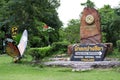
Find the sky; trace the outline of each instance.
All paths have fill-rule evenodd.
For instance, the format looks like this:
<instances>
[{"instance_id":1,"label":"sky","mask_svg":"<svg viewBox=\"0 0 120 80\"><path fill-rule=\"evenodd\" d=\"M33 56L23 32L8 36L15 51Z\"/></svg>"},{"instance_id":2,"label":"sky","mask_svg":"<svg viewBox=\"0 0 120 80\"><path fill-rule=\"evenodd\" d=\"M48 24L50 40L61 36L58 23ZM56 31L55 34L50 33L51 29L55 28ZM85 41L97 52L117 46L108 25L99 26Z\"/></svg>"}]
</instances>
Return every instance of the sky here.
<instances>
[{"instance_id":1,"label":"sky","mask_svg":"<svg viewBox=\"0 0 120 80\"><path fill-rule=\"evenodd\" d=\"M83 10L84 6L79 5L82 3L84 3L88 0L60 0L61 5L60 6L57 11L58 11L58 15L60 19L63 23L63 26L66 27L68 22L72 19L80 19L80 14ZM109 5L107 4L111 5L112 8L116 7L120 4L120 0L91 0L93 3L94 1L94 3L96 7L97 8L101 8L105 5Z\"/></svg>"}]
</instances>

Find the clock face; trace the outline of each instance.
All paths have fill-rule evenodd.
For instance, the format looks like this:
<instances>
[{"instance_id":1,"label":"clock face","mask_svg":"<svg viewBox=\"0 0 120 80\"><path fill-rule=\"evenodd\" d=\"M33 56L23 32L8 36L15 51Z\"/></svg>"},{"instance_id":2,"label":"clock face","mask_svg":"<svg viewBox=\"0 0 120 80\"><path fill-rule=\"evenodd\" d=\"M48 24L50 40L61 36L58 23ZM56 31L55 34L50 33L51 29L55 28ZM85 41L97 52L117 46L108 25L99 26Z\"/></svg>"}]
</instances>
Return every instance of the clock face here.
<instances>
[{"instance_id":1,"label":"clock face","mask_svg":"<svg viewBox=\"0 0 120 80\"><path fill-rule=\"evenodd\" d=\"M85 23L92 24L94 21L94 17L91 15L87 15L85 21L87 22Z\"/></svg>"}]
</instances>

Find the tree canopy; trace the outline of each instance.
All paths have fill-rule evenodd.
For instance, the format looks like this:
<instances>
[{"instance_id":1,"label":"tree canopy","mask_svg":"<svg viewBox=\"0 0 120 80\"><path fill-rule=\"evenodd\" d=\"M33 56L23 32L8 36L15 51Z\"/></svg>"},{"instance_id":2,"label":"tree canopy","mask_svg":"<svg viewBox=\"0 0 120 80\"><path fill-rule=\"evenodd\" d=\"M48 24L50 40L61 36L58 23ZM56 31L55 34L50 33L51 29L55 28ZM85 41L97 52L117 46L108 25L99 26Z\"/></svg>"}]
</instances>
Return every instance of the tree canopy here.
<instances>
[{"instance_id":1,"label":"tree canopy","mask_svg":"<svg viewBox=\"0 0 120 80\"><path fill-rule=\"evenodd\" d=\"M86 7L94 8L95 6L94 2L93 2L89 0L87 0L86 3L82 3L80 4Z\"/></svg>"},{"instance_id":2,"label":"tree canopy","mask_svg":"<svg viewBox=\"0 0 120 80\"><path fill-rule=\"evenodd\" d=\"M120 39L120 34L119 36L120 32L120 25L119 27L120 23L120 15L116 14L119 12L116 12L120 9L111 8L111 6L109 5L104 5L104 7L99 9L98 11L99 11L101 18L101 24L102 32L105 33L106 42L111 42L115 45L116 45L116 41Z\"/></svg>"},{"instance_id":3,"label":"tree canopy","mask_svg":"<svg viewBox=\"0 0 120 80\"><path fill-rule=\"evenodd\" d=\"M17 26L19 29L20 34L24 29L27 29L29 31L30 35L31 36L39 36L43 41L44 43L44 37L42 36L46 36L45 33L44 35L42 30L44 26L45 25L46 25L54 29L55 35L54 35L54 32L53 35L54 36L59 36L58 33L59 28L62 26L62 22L60 20L58 16L57 9L60 5L60 1L58 0L1 0L0 3L0 14L1 28L3 27L5 27L3 28L7 30L6 32L8 32L12 26ZM30 41L31 39L31 38L30 36ZM55 37L57 38L59 37Z\"/></svg>"},{"instance_id":4,"label":"tree canopy","mask_svg":"<svg viewBox=\"0 0 120 80\"><path fill-rule=\"evenodd\" d=\"M73 44L75 43L79 43L80 41L80 20L78 19L71 19L69 22L67 27L66 28L62 28L60 31L60 34L63 39L64 40L69 42Z\"/></svg>"}]
</instances>

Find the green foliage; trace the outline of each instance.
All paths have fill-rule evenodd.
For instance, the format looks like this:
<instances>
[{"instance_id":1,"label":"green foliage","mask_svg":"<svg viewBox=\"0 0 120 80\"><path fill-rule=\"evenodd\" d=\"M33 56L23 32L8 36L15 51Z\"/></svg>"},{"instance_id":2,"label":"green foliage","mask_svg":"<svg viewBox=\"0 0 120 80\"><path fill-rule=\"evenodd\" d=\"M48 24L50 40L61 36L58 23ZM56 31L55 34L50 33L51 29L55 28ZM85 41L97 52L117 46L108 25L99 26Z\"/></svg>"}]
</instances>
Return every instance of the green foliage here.
<instances>
[{"instance_id":1,"label":"green foliage","mask_svg":"<svg viewBox=\"0 0 120 80\"><path fill-rule=\"evenodd\" d=\"M94 8L95 6L95 5L92 1L88 0L85 2L87 3L82 3L80 4L86 7Z\"/></svg>"},{"instance_id":2,"label":"green foliage","mask_svg":"<svg viewBox=\"0 0 120 80\"><path fill-rule=\"evenodd\" d=\"M114 9L112 9L110 5L104 5L104 7L99 9L98 11L99 11L101 17L101 21L102 25L106 25L111 22L112 22L112 21L115 16ZM103 31L105 28L108 28L103 26L102 27ZM108 27L109 27L109 26L108 25Z\"/></svg>"},{"instance_id":3,"label":"green foliage","mask_svg":"<svg viewBox=\"0 0 120 80\"><path fill-rule=\"evenodd\" d=\"M2 26L6 29L6 32L10 32L10 27L12 27L14 25L18 25L19 27L19 31L21 34L23 30L26 29L27 29L30 34L29 35L29 40L31 40L33 41L31 36L33 35L34 36L39 38L41 39L37 41L43 43L44 43L43 46L47 46L44 44L48 44L46 40L44 40L47 35L43 34L42 35L42 31L44 24L46 24L54 29L55 30L54 32L56 33L51 33L50 35L52 35L51 41L50 41L51 43L54 42L54 38L53 40L54 37L58 38L56 40L58 41L59 40L59 36L56 37L56 34L58 34L59 27L60 28L62 26L62 22L60 20L58 16L57 10L56 10L60 5L60 1L58 0L1 0L0 3L0 20L2 24L0 24ZM36 46L31 44L31 46L39 47L38 46L38 45ZM32 41L28 41L30 42Z\"/></svg>"},{"instance_id":4,"label":"green foliage","mask_svg":"<svg viewBox=\"0 0 120 80\"><path fill-rule=\"evenodd\" d=\"M119 53L118 48L114 48L112 52L110 53L108 53L107 57L112 58L118 58L120 61L120 51Z\"/></svg>"},{"instance_id":5,"label":"green foliage","mask_svg":"<svg viewBox=\"0 0 120 80\"><path fill-rule=\"evenodd\" d=\"M30 48L27 52L27 54L30 54L32 56L33 60L37 60L35 61L39 60L42 60L43 58L51 55L51 49L52 49L49 45L48 47L34 48Z\"/></svg>"},{"instance_id":6,"label":"green foliage","mask_svg":"<svg viewBox=\"0 0 120 80\"><path fill-rule=\"evenodd\" d=\"M116 42L119 53L120 51L120 40L117 40Z\"/></svg>"},{"instance_id":7,"label":"green foliage","mask_svg":"<svg viewBox=\"0 0 120 80\"><path fill-rule=\"evenodd\" d=\"M66 41L62 41L64 42L55 42L51 45L52 47L52 53L55 54L62 54L67 52L67 48L70 43Z\"/></svg>"},{"instance_id":8,"label":"green foliage","mask_svg":"<svg viewBox=\"0 0 120 80\"><path fill-rule=\"evenodd\" d=\"M71 43L75 43L80 42L80 23L79 19L73 19L69 21L68 25L69 26L64 29L65 35L64 39L67 41L69 41Z\"/></svg>"},{"instance_id":9,"label":"green foliage","mask_svg":"<svg viewBox=\"0 0 120 80\"><path fill-rule=\"evenodd\" d=\"M5 37L5 33L0 29L0 54L4 53L3 52L3 41Z\"/></svg>"},{"instance_id":10,"label":"green foliage","mask_svg":"<svg viewBox=\"0 0 120 80\"><path fill-rule=\"evenodd\" d=\"M32 48L28 49L26 53L31 55L34 61L35 60L38 61L36 60L41 60L46 57L54 54L60 54L68 52L67 51L67 47L69 44L69 42L54 42L51 46L38 48ZM36 45L37 45L37 44L36 43Z\"/></svg>"},{"instance_id":11,"label":"green foliage","mask_svg":"<svg viewBox=\"0 0 120 80\"><path fill-rule=\"evenodd\" d=\"M41 38L37 36L32 36L31 34L32 40L30 37L30 42L29 42L32 48L35 47L40 47L44 45L42 41L41 42Z\"/></svg>"},{"instance_id":12,"label":"green foliage","mask_svg":"<svg viewBox=\"0 0 120 80\"><path fill-rule=\"evenodd\" d=\"M59 40L59 36L57 31L53 28L50 27L46 28L42 28L39 26L37 26L37 28L35 32L33 33L35 34L29 34L30 36L29 37L29 41L31 45L31 47L42 47L50 45L54 42L55 42ZM36 33L37 32L39 33Z\"/></svg>"},{"instance_id":13,"label":"green foliage","mask_svg":"<svg viewBox=\"0 0 120 80\"><path fill-rule=\"evenodd\" d=\"M105 43L106 43L106 33L102 32L102 42Z\"/></svg>"},{"instance_id":14,"label":"green foliage","mask_svg":"<svg viewBox=\"0 0 120 80\"><path fill-rule=\"evenodd\" d=\"M61 27L59 30L59 41L65 41L66 39L66 35L65 28Z\"/></svg>"},{"instance_id":15,"label":"green foliage","mask_svg":"<svg viewBox=\"0 0 120 80\"><path fill-rule=\"evenodd\" d=\"M51 46L38 48L32 48L28 49L26 53L32 56L33 60L37 60L35 61L39 60L42 60L44 58L54 54L60 54L68 52L67 51L67 47L69 44L69 42L54 42ZM36 43L36 45L37 45L37 44Z\"/></svg>"},{"instance_id":16,"label":"green foliage","mask_svg":"<svg viewBox=\"0 0 120 80\"><path fill-rule=\"evenodd\" d=\"M5 33L4 32L0 30L0 39L4 38Z\"/></svg>"},{"instance_id":17,"label":"green foliage","mask_svg":"<svg viewBox=\"0 0 120 80\"><path fill-rule=\"evenodd\" d=\"M54 42L58 41L59 40L59 36L58 33L54 28L48 27L47 29L43 29L42 32L43 37L42 35L43 38L44 36L45 45L43 46L47 46L50 45Z\"/></svg>"},{"instance_id":18,"label":"green foliage","mask_svg":"<svg viewBox=\"0 0 120 80\"><path fill-rule=\"evenodd\" d=\"M0 39L0 56L3 52L3 42L1 38Z\"/></svg>"},{"instance_id":19,"label":"green foliage","mask_svg":"<svg viewBox=\"0 0 120 80\"><path fill-rule=\"evenodd\" d=\"M110 5L104 5L104 7L100 9L99 8L99 12L101 17L101 23L102 27L101 25L102 29L102 30L104 34L104 38L103 39L107 41L105 42L111 42L115 45L113 46L116 46L116 42L119 38L120 40L120 34L119 36L120 32L120 25L119 27L120 23L119 24L120 20L120 16L116 14L118 13L115 12L116 9L113 8L112 9Z\"/></svg>"},{"instance_id":20,"label":"green foliage","mask_svg":"<svg viewBox=\"0 0 120 80\"><path fill-rule=\"evenodd\" d=\"M10 1L12 0L8 1L7 6L9 8L9 12L11 13L7 14L11 16L8 18L12 18L14 22L20 26L22 27L19 29L34 29L34 28L36 24L35 25L35 20L40 21L38 22L43 22L50 26L51 26L56 29L59 29L57 28L61 27L62 24L58 17L58 15L56 9L57 8L58 8L60 3L59 2L58 0L34 0L35 1L31 0L33 1L29 0L19 0L15 1L17 0L13 1L15 0Z\"/></svg>"}]
</instances>

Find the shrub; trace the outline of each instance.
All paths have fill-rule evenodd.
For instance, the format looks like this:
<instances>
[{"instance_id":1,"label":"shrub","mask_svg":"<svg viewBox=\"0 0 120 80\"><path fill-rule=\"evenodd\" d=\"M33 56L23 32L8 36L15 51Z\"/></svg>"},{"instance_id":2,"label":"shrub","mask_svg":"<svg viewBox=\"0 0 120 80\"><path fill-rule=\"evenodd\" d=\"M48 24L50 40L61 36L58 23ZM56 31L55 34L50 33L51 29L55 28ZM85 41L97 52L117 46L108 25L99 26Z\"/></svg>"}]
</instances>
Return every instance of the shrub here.
<instances>
[{"instance_id":1,"label":"shrub","mask_svg":"<svg viewBox=\"0 0 120 80\"><path fill-rule=\"evenodd\" d=\"M120 40L117 40L116 42L118 50L119 52L120 50Z\"/></svg>"},{"instance_id":2,"label":"shrub","mask_svg":"<svg viewBox=\"0 0 120 80\"><path fill-rule=\"evenodd\" d=\"M30 41L31 47L41 47L43 44L40 37L36 36L31 36L32 38L28 41Z\"/></svg>"},{"instance_id":3,"label":"shrub","mask_svg":"<svg viewBox=\"0 0 120 80\"><path fill-rule=\"evenodd\" d=\"M61 42L54 42L52 45L52 52L55 53L66 53L67 51L67 47L69 44L69 42L65 41Z\"/></svg>"},{"instance_id":4,"label":"shrub","mask_svg":"<svg viewBox=\"0 0 120 80\"><path fill-rule=\"evenodd\" d=\"M51 55L51 49L52 49L49 45L48 47L36 48L31 48L26 52L32 56L33 60L37 61L41 60L45 57Z\"/></svg>"},{"instance_id":5,"label":"shrub","mask_svg":"<svg viewBox=\"0 0 120 80\"><path fill-rule=\"evenodd\" d=\"M38 61L40 61L44 58L48 56L52 55L56 53L63 53L67 52L67 46L70 44L67 42L55 42L50 46L38 48L31 48L27 50L27 54L31 55L33 59L33 60Z\"/></svg>"}]
</instances>

